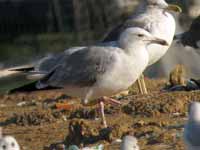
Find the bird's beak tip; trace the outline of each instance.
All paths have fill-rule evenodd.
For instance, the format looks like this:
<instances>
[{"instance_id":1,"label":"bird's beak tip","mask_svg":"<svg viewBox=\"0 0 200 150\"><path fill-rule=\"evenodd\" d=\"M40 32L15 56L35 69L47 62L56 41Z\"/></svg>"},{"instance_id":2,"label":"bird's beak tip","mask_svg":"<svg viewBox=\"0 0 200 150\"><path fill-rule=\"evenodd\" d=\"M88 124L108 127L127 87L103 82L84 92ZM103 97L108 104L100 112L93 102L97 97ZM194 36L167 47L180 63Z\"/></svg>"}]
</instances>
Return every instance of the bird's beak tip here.
<instances>
[{"instance_id":1,"label":"bird's beak tip","mask_svg":"<svg viewBox=\"0 0 200 150\"><path fill-rule=\"evenodd\" d=\"M152 39L152 43L160 44L161 45L165 46L169 46L169 43L165 40L157 38L153 40Z\"/></svg>"},{"instance_id":2,"label":"bird's beak tip","mask_svg":"<svg viewBox=\"0 0 200 150\"><path fill-rule=\"evenodd\" d=\"M180 6L173 4L169 4L167 8L166 9L166 10L173 11L180 13L182 12L182 10Z\"/></svg>"},{"instance_id":3,"label":"bird's beak tip","mask_svg":"<svg viewBox=\"0 0 200 150\"><path fill-rule=\"evenodd\" d=\"M163 40L162 39L159 43L164 46L169 46L169 43L167 41Z\"/></svg>"}]
</instances>

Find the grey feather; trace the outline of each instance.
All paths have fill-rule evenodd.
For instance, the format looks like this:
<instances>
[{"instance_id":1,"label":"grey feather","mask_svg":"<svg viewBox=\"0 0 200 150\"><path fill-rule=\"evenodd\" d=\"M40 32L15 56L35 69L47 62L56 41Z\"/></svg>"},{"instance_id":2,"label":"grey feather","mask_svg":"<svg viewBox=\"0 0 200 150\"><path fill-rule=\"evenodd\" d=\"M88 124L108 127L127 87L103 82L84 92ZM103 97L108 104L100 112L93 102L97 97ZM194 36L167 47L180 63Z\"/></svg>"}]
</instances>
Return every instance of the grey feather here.
<instances>
[{"instance_id":1,"label":"grey feather","mask_svg":"<svg viewBox=\"0 0 200 150\"><path fill-rule=\"evenodd\" d=\"M91 46L93 47L90 47L84 49L84 50L73 52L70 56L63 60L62 65L61 65L55 69L54 73L52 75L46 83L52 86L63 87L61 86L67 85L86 86L90 86L94 84L99 78L102 74L106 72L112 65L115 60L115 58L112 53L112 49L115 49L112 47L105 47L107 48Z\"/></svg>"},{"instance_id":2,"label":"grey feather","mask_svg":"<svg viewBox=\"0 0 200 150\"><path fill-rule=\"evenodd\" d=\"M150 26L147 25L151 25L149 24L154 23L144 14L139 14L141 15L137 15L133 16L125 21L124 23L117 26L110 32L108 33L103 41L103 42L116 41L117 41L121 33L126 29L130 27L139 27L143 28L148 31Z\"/></svg>"},{"instance_id":3,"label":"grey feather","mask_svg":"<svg viewBox=\"0 0 200 150\"><path fill-rule=\"evenodd\" d=\"M45 71L50 72L53 70L54 70L55 67L63 63L63 61L67 59L71 54L81 50L85 48L86 47L75 47L67 49L65 51L55 55L56 54L45 57L39 61L35 67L35 70L41 71Z\"/></svg>"}]
</instances>

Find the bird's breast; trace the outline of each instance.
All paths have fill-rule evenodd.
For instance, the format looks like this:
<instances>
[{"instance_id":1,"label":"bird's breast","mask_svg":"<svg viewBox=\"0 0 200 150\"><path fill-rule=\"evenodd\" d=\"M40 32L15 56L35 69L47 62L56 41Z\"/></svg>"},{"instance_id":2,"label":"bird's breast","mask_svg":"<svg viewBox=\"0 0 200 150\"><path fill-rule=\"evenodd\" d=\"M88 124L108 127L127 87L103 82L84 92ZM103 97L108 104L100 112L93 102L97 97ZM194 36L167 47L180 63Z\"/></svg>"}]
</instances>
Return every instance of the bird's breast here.
<instances>
[{"instance_id":1,"label":"bird's breast","mask_svg":"<svg viewBox=\"0 0 200 150\"><path fill-rule=\"evenodd\" d=\"M168 13L165 13L163 17L159 17L162 18L156 22L152 27L151 34L158 38L166 40L168 42L169 46L165 46L156 44L152 44L148 46L149 58L149 65L150 65L156 62L165 55L165 54L169 48L173 40L173 39L175 32L175 21L172 15Z\"/></svg>"},{"instance_id":2,"label":"bird's breast","mask_svg":"<svg viewBox=\"0 0 200 150\"><path fill-rule=\"evenodd\" d=\"M125 55L118 57L116 62L110 70L103 76L102 77L98 83L97 81L97 87L99 87L99 89L102 89L107 92L112 93L111 95L115 94L121 91L125 90L135 82L139 77L146 67L148 63L148 54L146 51L140 55L130 56Z\"/></svg>"}]
</instances>

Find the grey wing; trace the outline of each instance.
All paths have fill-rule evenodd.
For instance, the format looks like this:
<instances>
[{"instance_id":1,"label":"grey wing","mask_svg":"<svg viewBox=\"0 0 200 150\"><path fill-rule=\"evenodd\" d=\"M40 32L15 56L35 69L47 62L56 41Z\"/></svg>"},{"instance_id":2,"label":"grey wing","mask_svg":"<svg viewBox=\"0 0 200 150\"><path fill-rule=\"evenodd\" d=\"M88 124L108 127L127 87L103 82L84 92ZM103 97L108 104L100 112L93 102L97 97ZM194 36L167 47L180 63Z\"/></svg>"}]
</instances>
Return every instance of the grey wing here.
<instances>
[{"instance_id":1,"label":"grey wing","mask_svg":"<svg viewBox=\"0 0 200 150\"><path fill-rule=\"evenodd\" d=\"M64 52L54 55L52 55L45 57L39 61L37 65L35 66L35 70L38 71L43 71L50 72L59 65L63 63L63 61L67 59L72 53L76 52L85 48L86 47L73 47L68 49L67 48Z\"/></svg>"},{"instance_id":2,"label":"grey wing","mask_svg":"<svg viewBox=\"0 0 200 150\"><path fill-rule=\"evenodd\" d=\"M114 47L118 48L119 47L119 43L116 41L110 41L108 42L98 43L97 46L103 46L110 47Z\"/></svg>"},{"instance_id":3,"label":"grey wing","mask_svg":"<svg viewBox=\"0 0 200 150\"><path fill-rule=\"evenodd\" d=\"M152 22L152 18L148 16L145 14L140 14L142 15L138 15L133 18L130 19L126 21L125 26L126 28L131 27L139 27L144 29L150 32L150 31L152 27L152 23L155 23L153 22Z\"/></svg>"},{"instance_id":4,"label":"grey wing","mask_svg":"<svg viewBox=\"0 0 200 150\"><path fill-rule=\"evenodd\" d=\"M97 82L100 76L106 72L107 70L111 68L115 60L115 58L112 52L112 50L107 50L110 48L96 47L90 47L90 48L80 51L78 51L74 53L63 62L63 64L56 68L56 69L46 82L46 84L53 86L60 87L64 87L65 85L80 86L90 86Z\"/></svg>"},{"instance_id":5,"label":"grey wing","mask_svg":"<svg viewBox=\"0 0 200 150\"><path fill-rule=\"evenodd\" d=\"M124 29L124 24L122 24L124 23L120 24L114 28L112 29L114 30L112 30L106 35L102 41L103 42L117 41L119 37L119 36Z\"/></svg>"},{"instance_id":6,"label":"grey wing","mask_svg":"<svg viewBox=\"0 0 200 150\"><path fill-rule=\"evenodd\" d=\"M73 48L66 49L64 52L56 54L52 54L47 56L43 58L38 61L28 65L25 65L14 67L7 69L9 71L18 71L25 72L34 71L38 72L40 71L49 73L47 72L49 72L58 65L62 63L64 59L65 59L71 55L73 53L86 48L87 47L71 47Z\"/></svg>"},{"instance_id":7,"label":"grey wing","mask_svg":"<svg viewBox=\"0 0 200 150\"><path fill-rule=\"evenodd\" d=\"M131 27L132 27L136 26L141 27L137 25L139 25L139 21L138 23L133 20L135 19L128 19L127 21L117 26L110 32L106 35L102 42L104 42L117 41L120 35L126 28Z\"/></svg>"},{"instance_id":8,"label":"grey wing","mask_svg":"<svg viewBox=\"0 0 200 150\"><path fill-rule=\"evenodd\" d=\"M139 15L132 18L127 19L124 23L122 23L117 26L110 32L106 35L102 42L104 42L117 41L120 35L126 28L133 27L139 27L143 28L148 31L149 31L151 26L151 22L150 18L145 17L145 15L141 14L143 15Z\"/></svg>"},{"instance_id":9,"label":"grey wing","mask_svg":"<svg viewBox=\"0 0 200 150\"><path fill-rule=\"evenodd\" d=\"M185 138L187 141L189 143L193 146L200 146L200 125L199 123L197 124L190 123L186 125L185 128L185 132L184 134Z\"/></svg>"}]
</instances>

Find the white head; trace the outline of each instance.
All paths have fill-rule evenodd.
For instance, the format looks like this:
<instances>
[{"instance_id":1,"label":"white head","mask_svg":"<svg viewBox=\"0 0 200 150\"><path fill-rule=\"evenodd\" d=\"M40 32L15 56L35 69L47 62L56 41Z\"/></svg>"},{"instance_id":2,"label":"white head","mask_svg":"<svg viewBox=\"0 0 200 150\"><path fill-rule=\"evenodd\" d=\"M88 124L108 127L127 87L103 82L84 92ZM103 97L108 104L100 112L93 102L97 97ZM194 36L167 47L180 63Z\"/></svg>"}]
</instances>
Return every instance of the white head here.
<instances>
[{"instance_id":1,"label":"white head","mask_svg":"<svg viewBox=\"0 0 200 150\"><path fill-rule=\"evenodd\" d=\"M5 137L1 137L0 140L0 150L20 150L20 148L17 142L14 137L10 136L3 136Z\"/></svg>"},{"instance_id":2,"label":"white head","mask_svg":"<svg viewBox=\"0 0 200 150\"><path fill-rule=\"evenodd\" d=\"M198 102L192 102L189 107L189 121L194 122L192 121L199 122L200 122L200 103Z\"/></svg>"},{"instance_id":3,"label":"white head","mask_svg":"<svg viewBox=\"0 0 200 150\"><path fill-rule=\"evenodd\" d=\"M144 10L148 7L151 7L161 9L171 11L180 12L183 10L177 5L169 4L164 0L143 0L142 3L141 3L139 8Z\"/></svg>"},{"instance_id":4,"label":"white head","mask_svg":"<svg viewBox=\"0 0 200 150\"><path fill-rule=\"evenodd\" d=\"M139 150L139 148L137 140L134 136L132 136L128 135L124 137L122 141L122 143L120 147L120 150Z\"/></svg>"},{"instance_id":5,"label":"white head","mask_svg":"<svg viewBox=\"0 0 200 150\"><path fill-rule=\"evenodd\" d=\"M147 31L142 28L136 27L130 27L132 28L127 28L120 36L119 40L118 41L121 48L126 49L130 49L128 48L134 49L135 46L139 47L140 46L145 46L145 47L150 44L157 44L164 45L168 45L168 44L165 40L161 39L158 38L154 36Z\"/></svg>"},{"instance_id":6,"label":"white head","mask_svg":"<svg viewBox=\"0 0 200 150\"><path fill-rule=\"evenodd\" d=\"M168 5L166 1L164 0L145 0L147 5L150 5L155 6L160 8L164 8L168 7Z\"/></svg>"}]
</instances>

